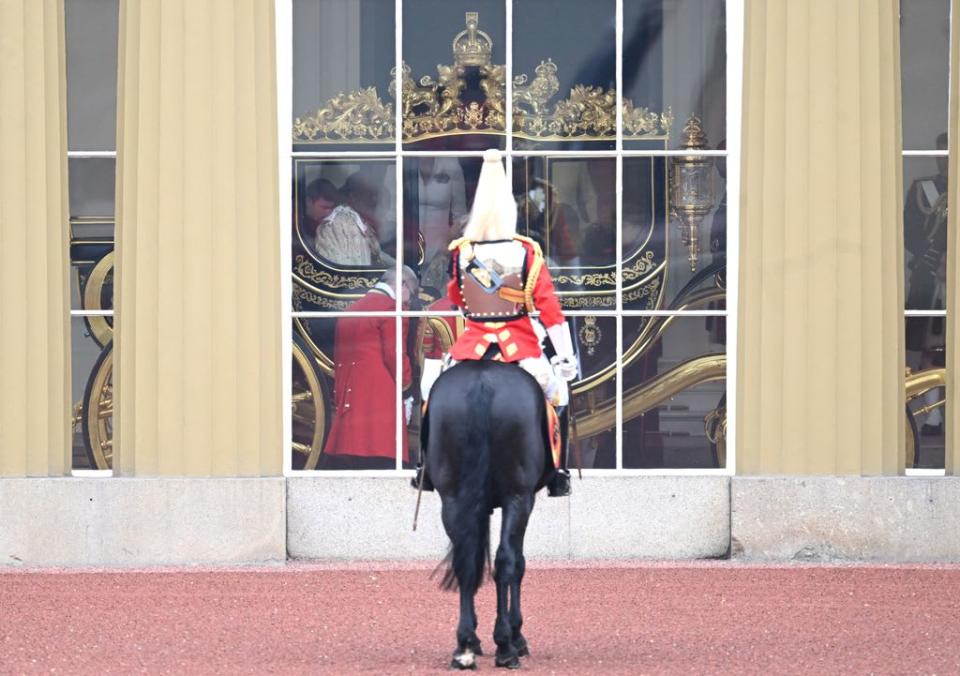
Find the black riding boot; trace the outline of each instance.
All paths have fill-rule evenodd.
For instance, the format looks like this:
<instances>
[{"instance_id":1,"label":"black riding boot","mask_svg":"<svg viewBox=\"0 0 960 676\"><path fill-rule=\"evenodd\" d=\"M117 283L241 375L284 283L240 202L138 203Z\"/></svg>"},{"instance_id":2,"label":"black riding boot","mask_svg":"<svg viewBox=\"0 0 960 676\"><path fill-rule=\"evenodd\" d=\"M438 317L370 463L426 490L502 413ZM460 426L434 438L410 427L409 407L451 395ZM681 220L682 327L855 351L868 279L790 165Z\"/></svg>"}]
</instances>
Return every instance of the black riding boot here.
<instances>
[{"instance_id":1,"label":"black riding boot","mask_svg":"<svg viewBox=\"0 0 960 676\"><path fill-rule=\"evenodd\" d=\"M571 494L570 474L568 468L569 426L569 406L557 407L561 438L560 467L556 469L547 484L548 497L565 497Z\"/></svg>"},{"instance_id":2,"label":"black riding boot","mask_svg":"<svg viewBox=\"0 0 960 676\"><path fill-rule=\"evenodd\" d=\"M423 482L422 491L434 491L434 487L427 474L426 473L423 461L417 463L415 470L415 477L411 479L411 486L415 489L419 489L421 480Z\"/></svg>"}]
</instances>

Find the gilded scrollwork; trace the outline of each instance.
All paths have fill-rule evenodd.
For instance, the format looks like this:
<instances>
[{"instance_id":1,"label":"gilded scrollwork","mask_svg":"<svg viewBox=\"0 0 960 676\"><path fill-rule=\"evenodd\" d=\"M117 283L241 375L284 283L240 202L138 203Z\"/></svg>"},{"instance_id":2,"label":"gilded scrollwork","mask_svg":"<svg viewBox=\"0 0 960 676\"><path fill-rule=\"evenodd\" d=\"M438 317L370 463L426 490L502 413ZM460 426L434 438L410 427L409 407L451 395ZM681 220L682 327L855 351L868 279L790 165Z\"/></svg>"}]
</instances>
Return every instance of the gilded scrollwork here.
<instances>
[{"instance_id":1,"label":"gilded scrollwork","mask_svg":"<svg viewBox=\"0 0 960 676\"><path fill-rule=\"evenodd\" d=\"M616 287L616 271L608 272L596 272L581 274L559 274L553 277L554 284L564 286L571 285L579 287Z\"/></svg>"},{"instance_id":2,"label":"gilded scrollwork","mask_svg":"<svg viewBox=\"0 0 960 676\"><path fill-rule=\"evenodd\" d=\"M610 293L590 296L565 296L561 295L560 300L562 308L567 310L616 308L615 292Z\"/></svg>"},{"instance_id":3,"label":"gilded scrollwork","mask_svg":"<svg viewBox=\"0 0 960 676\"><path fill-rule=\"evenodd\" d=\"M402 132L404 141L410 142L455 133L504 134L506 129L505 65L491 63L493 40L478 28L478 13L471 12L466 15L466 28L453 39L454 65L437 65L437 77L425 76L416 81L407 63L401 63L402 101ZM532 80L525 74L515 75L513 83L513 132L519 137L534 141L591 140L609 140L616 135L616 93L613 89L579 84L572 87L567 98L551 103L560 91L559 69L550 57L536 66ZM338 95L312 113L294 121L293 140L298 143L390 142L394 134L394 105L381 102L374 86ZM623 100L624 139L667 140L674 117L670 111L659 113ZM485 97L482 102L463 100L462 94L466 87L468 70L479 75L479 87ZM396 101L394 68L387 94Z\"/></svg>"},{"instance_id":4,"label":"gilded scrollwork","mask_svg":"<svg viewBox=\"0 0 960 676\"><path fill-rule=\"evenodd\" d=\"M666 111L659 113L652 111L646 107L636 107L630 99L624 99L623 106L623 119L624 137L637 138L648 136L657 136L668 137L674 120L672 110L669 106Z\"/></svg>"},{"instance_id":5,"label":"gilded scrollwork","mask_svg":"<svg viewBox=\"0 0 960 676\"><path fill-rule=\"evenodd\" d=\"M377 94L375 86L344 94L340 93L318 109L311 115L295 118L293 128L293 140L301 142L329 143L390 141L395 133L393 105L383 103Z\"/></svg>"},{"instance_id":6,"label":"gilded scrollwork","mask_svg":"<svg viewBox=\"0 0 960 676\"><path fill-rule=\"evenodd\" d=\"M298 254L295 259L294 264L295 275L310 282L327 289L358 288L365 289L373 287L377 281L376 277L369 277L358 275L342 275L318 268L314 265L313 261L303 254Z\"/></svg>"},{"instance_id":7,"label":"gilded scrollwork","mask_svg":"<svg viewBox=\"0 0 960 676\"><path fill-rule=\"evenodd\" d=\"M642 253L634 263L622 266L622 273L624 282L630 282L638 280L652 272L656 269L655 253L649 250Z\"/></svg>"},{"instance_id":8,"label":"gilded scrollwork","mask_svg":"<svg viewBox=\"0 0 960 676\"><path fill-rule=\"evenodd\" d=\"M335 299L319 294L315 293L295 284L293 289L294 301L294 306L297 310L304 308L304 302L314 307L320 307L328 310L339 311L345 310L354 299L349 298L341 299Z\"/></svg>"}]
</instances>

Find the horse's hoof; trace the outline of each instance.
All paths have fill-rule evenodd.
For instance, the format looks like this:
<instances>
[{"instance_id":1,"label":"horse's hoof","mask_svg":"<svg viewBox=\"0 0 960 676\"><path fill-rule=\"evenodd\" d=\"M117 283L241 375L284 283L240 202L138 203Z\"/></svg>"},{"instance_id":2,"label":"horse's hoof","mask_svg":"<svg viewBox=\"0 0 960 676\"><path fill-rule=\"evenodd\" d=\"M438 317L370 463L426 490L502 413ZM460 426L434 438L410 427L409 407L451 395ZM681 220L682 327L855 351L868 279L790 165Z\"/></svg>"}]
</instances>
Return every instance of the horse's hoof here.
<instances>
[{"instance_id":1,"label":"horse's hoof","mask_svg":"<svg viewBox=\"0 0 960 676\"><path fill-rule=\"evenodd\" d=\"M475 656L477 654L468 648L459 654L455 653L449 667L452 669L459 670L474 670L477 668Z\"/></svg>"},{"instance_id":2,"label":"horse's hoof","mask_svg":"<svg viewBox=\"0 0 960 676\"><path fill-rule=\"evenodd\" d=\"M529 650L527 642L522 636L519 640L514 642L514 647L518 656L521 657L526 657L530 655Z\"/></svg>"},{"instance_id":3,"label":"horse's hoof","mask_svg":"<svg viewBox=\"0 0 960 676\"><path fill-rule=\"evenodd\" d=\"M495 666L497 667L511 669L519 669L521 665L518 655L516 653L506 656L495 656Z\"/></svg>"}]
</instances>

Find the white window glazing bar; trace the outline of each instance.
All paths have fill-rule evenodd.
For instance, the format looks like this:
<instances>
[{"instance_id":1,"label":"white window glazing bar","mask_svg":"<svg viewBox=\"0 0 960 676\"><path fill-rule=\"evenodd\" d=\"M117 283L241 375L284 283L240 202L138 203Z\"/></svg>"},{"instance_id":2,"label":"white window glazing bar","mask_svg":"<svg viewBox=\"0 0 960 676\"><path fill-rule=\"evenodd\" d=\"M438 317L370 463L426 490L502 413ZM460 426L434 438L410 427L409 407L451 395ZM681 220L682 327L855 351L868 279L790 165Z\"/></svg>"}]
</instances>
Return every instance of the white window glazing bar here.
<instances>
[{"instance_id":1,"label":"white window glazing bar","mask_svg":"<svg viewBox=\"0 0 960 676\"><path fill-rule=\"evenodd\" d=\"M278 178L281 275L280 287L281 321L282 428L283 468L284 475L292 474L292 362L293 356L292 313L292 238L291 234L293 189L292 178L292 130L293 46L292 37L293 15L293 0L277 0L275 4L275 16L277 84L277 104Z\"/></svg>"},{"instance_id":2,"label":"white window glazing bar","mask_svg":"<svg viewBox=\"0 0 960 676\"><path fill-rule=\"evenodd\" d=\"M77 150L73 151L68 151L67 154L68 159L85 159L100 158L115 159L117 155L116 151L96 151Z\"/></svg>"},{"instance_id":3,"label":"white window glazing bar","mask_svg":"<svg viewBox=\"0 0 960 676\"><path fill-rule=\"evenodd\" d=\"M513 186L513 144L512 129L513 121L512 112L513 90L513 0L504 0L505 15L505 42L504 46L505 64L505 140L504 144L505 152L505 170L508 186Z\"/></svg>"},{"instance_id":4,"label":"white window glazing bar","mask_svg":"<svg viewBox=\"0 0 960 676\"><path fill-rule=\"evenodd\" d=\"M615 231L616 289L616 318L615 373L615 467L619 470L623 468L623 332L622 271L623 245L622 225L623 215L623 117L622 113L623 91L623 0L615 0L615 80L616 132L615 147L616 151L615 168L615 209L616 227Z\"/></svg>"},{"instance_id":5,"label":"white window glazing bar","mask_svg":"<svg viewBox=\"0 0 960 676\"><path fill-rule=\"evenodd\" d=\"M395 470L402 470L402 453L404 437L407 433L403 402L403 366L405 346L402 339L402 326L404 321L401 317L402 305L402 275L404 247L403 168L402 104L403 94L402 86L403 38L403 0L395 0L395 99L395 193L396 197L395 260L395 352Z\"/></svg>"},{"instance_id":6,"label":"white window glazing bar","mask_svg":"<svg viewBox=\"0 0 960 676\"><path fill-rule=\"evenodd\" d=\"M939 310L904 310L905 317L945 317L947 313L943 308Z\"/></svg>"},{"instance_id":7,"label":"white window glazing bar","mask_svg":"<svg viewBox=\"0 0 960 676\"><path fill-rule=\"evenodd\" d=\"M948 150L902 150L902 156L907 157L946 157L950 154Z\"/></svg>"},{"instance_id":8,"label":"white window glazing bar","mask_svg":"<svg viewBox=\"0 0 960 676\"><path fill-rule=\"evenodd\" d=\"M114 310L111 309L107 310L78 310L70 309L70 317L114 317Z\"/></svg>"},{"instance_id":9,"label":"white window glazing bar","mask_svg":"<svg viewBox=\"0 0 960 676\"><path fill-rule=\"evenodd\" d=\"M726 0L726 72L727 90L726 101L727 153L727 210L726 273L725 326L727 364L726 383L726 405L727 421L725 474L736 475L737 423L737 375L739 296L739 256L741 168L742 152L742 111L744 48L744 27L745 17L744 0Z\"/></svg>"}]
</instances>

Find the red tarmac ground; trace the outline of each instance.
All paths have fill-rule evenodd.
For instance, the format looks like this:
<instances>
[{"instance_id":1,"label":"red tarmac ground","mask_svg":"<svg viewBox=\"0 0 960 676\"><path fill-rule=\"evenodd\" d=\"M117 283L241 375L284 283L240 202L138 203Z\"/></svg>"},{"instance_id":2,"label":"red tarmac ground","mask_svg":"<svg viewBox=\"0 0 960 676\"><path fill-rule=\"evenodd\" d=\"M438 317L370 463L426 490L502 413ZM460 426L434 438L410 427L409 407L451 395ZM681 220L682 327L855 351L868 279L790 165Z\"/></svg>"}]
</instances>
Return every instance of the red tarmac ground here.
<instances>
[{"instance_id":1,"label":"red tarmac ground","mask_svg":"<svg viewBox=\"0 0 960 676\"><path fill-rule=\"evenodd\" d=\"M749 566L727 562L603 564L537 567L531 560L524 587L525 633L532 649L522 668L530 673L677 674L733 673L737 674L810 673L960 674L960 566ZM255 569L132 571L17 571L0 573L0 673L52 673L323 674L431 672L446 669L454 643L457 597L438 590L428 567L359 563L339 566L297 564ZM493 584L488 582L478 594L479 631L486 654L480 661L480 671L492 672Z\"/></svg>"}]
</instances>

